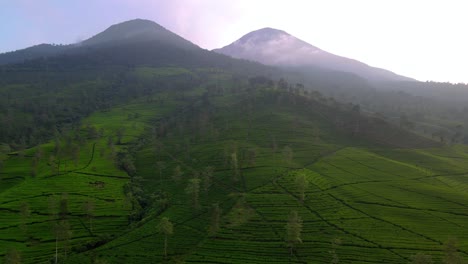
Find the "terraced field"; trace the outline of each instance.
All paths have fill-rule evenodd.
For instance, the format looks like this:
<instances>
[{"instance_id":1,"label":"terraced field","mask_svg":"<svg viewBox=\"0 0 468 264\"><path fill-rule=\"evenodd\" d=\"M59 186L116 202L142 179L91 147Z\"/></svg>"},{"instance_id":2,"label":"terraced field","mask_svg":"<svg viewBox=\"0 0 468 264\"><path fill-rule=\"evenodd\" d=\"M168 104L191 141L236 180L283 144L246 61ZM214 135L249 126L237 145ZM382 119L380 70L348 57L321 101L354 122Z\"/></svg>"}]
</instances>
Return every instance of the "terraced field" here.
<instances>
[{"instance_id":1,"label":"terraced field","mask_svg":"<svg viewBox=\"0 0 468 264\"><path fill-rule=\"evenodd\" d=\"M0 203L0 254L4 255L8 249L13 248L20 252L25 263L47 263L54 258L56 245L55 225L64 219L69 226L67 241L59 239L58 248L60 255L85 250L84 244L93 244L108 240L119 234L127 228L130 203L123 191L123 187L130 179L126 172L117 168L115 164L115 156L120 152L125 151L127 145L131 145L149 126L150 121L173 109L176 105L168 99L163 106L156 102L152 104L137 102L105 112L96 113L83 122L87 125L60 138L55 142L43 145L17 153L12 153L4 162L1 176ZM84 207L89 204L88 211ZM122 131L118 137L117 132Z\"/></svg>"},{"instance_id":2,"label":"terraced field","mask_svg":"<svg viewBox=\"0 0 468 264\"><path fill-rule=\"evenodd\" d=\"M70 156L60 160L58 172L52 173L49 159L41 159L35 179L28 176L36 149L12 155L6 160L0 195L1 225L0 229L1 249L14 247L24 255L27 263L45 263L54 256L55 240L48 225L56 220L50 217L49 197L67 197L69 203L67 216L72 230L71 246L65 263L328 263L339 259L340 263L408 263L412 255L421 252L440 262L444 255L444 245L451 237L459 239L459 255L468 259L468 147L458 146L433 148L431 144L414 149L414 140L405 133L394 133L395 137L408 136L403 139L386 137L387 143L380 137L375 141L366 141L338 128L325 111L330 108L316 102L304 103L282 92L270 91L203 96L206 87L202 86L185 94L198 99L189 101L179 95L165 94L93 115L85 121L81 133L86 134L88 124L104 134L80 146L79 162L75 164ZM115 167L108 136L118 142L117 131L123 131L119 144L114 144L115 152L131 149L136 171L131 177ZM288 215L294 210L303 219L301 241L292 252L287 248L285 240ZM174 225L174 233L168 237L168 256L163 254L164 236L157 231L161 217L167 217ZM142 220L128 225L127 215L134 213L137 192L147 199ZM91 200L95 207L92 230L81 205ZM209 235L208 230L212 227L215 203L220 206L219 229ZM27 218L21 216L21 201L27 201L32 215ZM133 197L125 196L123 189L130 182L136 190ZM200 180L196 197L189 187L192 179ZM55 150L52 143L41 147L46 157ZM77 247L85 241L101 241L88 247ZM298 184L298 177L304 177L306 184ZM142 68L142 74L158 74Z\"/></svg>"},{"instance_id":3,"label":"terraced field","mask_svg":"<svg viewBox=\"0 0 468 264\"><path fill-rule=\"evenodd\" d=\"M156 262L217 263L328 263L336 257L343 263L408 263L412 255L421 252L440 260L444 253L444 243L453 236L459 240L459 254L468 258L467 206L468 148L462 146L414 149L408 148L370 147L337 132L317 113L279 105L274 113L257 101L258 105L252 109L233 110L234 100L213 101L216 110L195 112L180 123L175 121L174 126L179 127L173 134L162 138L138 152L136 160L138 175L144 178L146 191L163 191L170 195L169 207L155 217L148 217L140 227L94 251L94 256L115 263L126 263L144 261ZM198 177L204 182L202 174L206 165L215 168L208 190L200 190L200 210L191 209L188 195L184 191L189 178ZM285 244L285 227L288 214L295 209L303 220L302 242L291 255ZM158 219L164 216L172 220L175 226L174 235L169 238L169 257L163 257L163 236L157 232ZM218 203L222 209L221 228L215 236L208 236L213 203ZM298 174L305 175L308 183L303 201L296 180ZM230 152L237 152L240 171L236 180L229 157ZM182 168L183 174L178 181L172 177L176 166ZM206 119L205 130L196 125L201 117ZM158 173L157 161L164 161L162 175ZM292 149L291 159L285 157L285 147ZM75 258L77 264L83 259Z\"/></svg>"}]
</instances>

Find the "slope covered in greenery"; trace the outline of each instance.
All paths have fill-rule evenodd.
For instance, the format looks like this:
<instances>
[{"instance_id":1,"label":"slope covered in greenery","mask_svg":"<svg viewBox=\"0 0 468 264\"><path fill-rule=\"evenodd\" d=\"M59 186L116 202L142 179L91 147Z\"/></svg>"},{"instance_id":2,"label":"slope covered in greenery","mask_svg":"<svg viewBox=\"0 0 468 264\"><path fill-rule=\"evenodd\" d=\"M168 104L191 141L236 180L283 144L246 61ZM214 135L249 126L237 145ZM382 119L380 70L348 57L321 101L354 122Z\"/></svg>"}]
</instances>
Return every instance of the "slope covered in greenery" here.
<instances>
[{"instance_id":1,"label":"slope covered in greenery","mask_svg":"<svg viewBox=\"0 0 468 264\"><path fill-rule=\"evenodd\" d=\"M111 152L108 141L115 142L115 157L120 171L115 169L108 155L92 155L91 165L60 169L54 184L59 190L45 180L53 176L39 171L37 178L28 177L2 191L2 207L9 224L1 230L5 248L14 247L23 254L25 262L41 262L54 257L54 238L40 221L62 222L61 214L50 213L43 199L35 199L37 195L55 196L58 200L69 197L69 212L66 216L71 231L69 249L65 257L65 240L59 242L59 256L67 263L139 263L143 262L256 263L327 263L338 260L343 263L406 263L419 251L439 261L446 256L444 244L453 236L459 240L459 256L466 258L468 251L466 232L467 148L462 146L444 147L368 117L345 105L330 102L326 104L316 94L241 83L236 86L228 73L208 72L206 82L184 91L163 91L151 97L95 114L85 121L81 131L93 135L90 125L103 134L83 145L80 157L89 162L92 145L106 153ZM293 243L293 249L288 248L286 227L291 210L295 211L302 220L301 243ZM168 236L168 255L164 256L164 236L159 230L160 220L165 217L174 224L173 234ZM25 162L32 151L22 157L13 155L5 161L7 175L25 175L14 171L14 162ZM14 201L28 192L28 201L32 214L24 220L20 203ZM170 74L187 70L144 68L138 74L146 77L163 72ZM90 200L94 203L93 232L82 204ZM23 221L30 221L27 230L34 236L17 236ZM74 195L85 188L90 189L88 196Z\"/></svg>"},{"instance_id":2,"label":"slope covered in greenery","mask_svg":"<svg viewBox=\"0 0 468 264\"><path fill-rule=\"evenodd\" d=\"M99 45L83 47L59 56L2 66L0 71L0 255L8 264L20 257L23 263L158 263L162 262L211 263L407 263L417 253L429 255L437 261L468 257L467 207L468 147L460 145L447 146L442 137L453 137L452 142L461 142L462 127L440 137L439 142L409 132L411 118L400 118L400 126L395 126L377 112L387 106L393 114L401 111L391 104L405 94L386 100L370 86L345 74L318 72L303 83L291 84L280 78L284 74L299 80L300 73L287 73L254 63L236 60L198 48L173 35L165 40L176 40L177 45L146 38L103 45L121 32L118 27L98 37ZM406 105L418 111L426 102L409 96ZM330 92L326 96L316 90ZM380 104L379 98L388 104Z\"/></svg>"}]
</instances>

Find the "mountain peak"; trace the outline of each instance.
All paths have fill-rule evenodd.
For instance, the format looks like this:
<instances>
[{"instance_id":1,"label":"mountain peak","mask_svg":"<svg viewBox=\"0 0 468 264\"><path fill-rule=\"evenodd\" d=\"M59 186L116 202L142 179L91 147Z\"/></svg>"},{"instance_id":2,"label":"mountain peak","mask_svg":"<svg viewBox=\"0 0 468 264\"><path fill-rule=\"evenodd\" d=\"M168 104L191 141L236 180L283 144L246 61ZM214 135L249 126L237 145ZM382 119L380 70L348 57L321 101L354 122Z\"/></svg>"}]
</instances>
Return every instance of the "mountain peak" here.
<instances>
[{"instance_id":1,"label":"mountain peak","mask_svg":"<svg viewBox=\"0 0 468 264\"><path fill-rule=\"evenodd\" d=\"M257 30L253 31L245 35L238 40L238 43L255 42L259 43L276 39L283 37L292 36L284 31L272 28L267 27Z\"/></svg>"},{"instance_id":2,"label":"mountain peak","mask_svg":"<svg viewBox=\"0 0 468 264\"><path fill-rule=\"evenodd\" d=\"M347 72L355 74L370 80L382 81L391 80L408 80L410 79L382 69L374 68L363 63L355 60L335 55L320 49L281 30L267 27L254 31L250 32L231 44L220 49L216 49L213 51L220 53L236 58L251 60L269 65L291 67L308 67L310 66L322 68L327 70Z\"/></svg>"},{"instance_id":3,"label":"mountain peak","mask_svg":"<svg viewBox=\"0 0 468 264\"><path fill-rule=\"evenodd\" d=\"M236 58L246 59L255 61L270 65L292 66L302 62L304 54L317 54L323 52L318 48L311 45L293 36L282 30L267 27L249 33L245 35L238 40L231 44L215 51Z\"/></svg>"},{"instance_id":4,"label":"mountain peak","mask_svg":"<svg viewBox=\"0 0 468 264\"><path fill-rule=\"evenodd\" d=\"M126 43L131 42L154 41L188 49L198 48L199 47L163 27L155 22L144 19L135 19L116 24L111 26L102 32L81 43L83 45L90 45L113 44L125 42Z\"/></svg>"}]
</instances>

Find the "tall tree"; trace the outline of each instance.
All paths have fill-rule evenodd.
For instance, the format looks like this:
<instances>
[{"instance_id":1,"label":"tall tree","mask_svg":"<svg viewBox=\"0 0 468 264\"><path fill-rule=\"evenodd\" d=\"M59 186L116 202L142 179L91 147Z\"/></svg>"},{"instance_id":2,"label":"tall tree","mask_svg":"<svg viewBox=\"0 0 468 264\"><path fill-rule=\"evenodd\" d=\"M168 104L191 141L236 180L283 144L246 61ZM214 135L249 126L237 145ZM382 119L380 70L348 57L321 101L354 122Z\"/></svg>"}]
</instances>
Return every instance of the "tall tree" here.
<instances>
[{"instance_id":1,"label":"tall tree","mask_svg":"<svg viewBox=\"0 0 468 264\"><path fill-rule=\"evenodd\" d=\"M410 257L411 260L411 264L433 264L432 256L421 253L418 253Z\"/></svg>"},{"instance_id":2,"label":"tall tree","mask_svg":"<svg viewBox=\"0 0 468 264\"><path fill-rule=\"evenodd\" d=\"M247 154L248 158L247 157L248 161L248 162L250 166L254 166L256 162L257 154L257 150L256 148L252 148L250 149L249 149Z\"/></svg>"},{"instance_id":3,"label":"tall tree","mask_svg":"<svg viewBox=\"0 0 468 264\"><path fill-rule=\"evenodd\" d=\"M298 190L301 201L304 201L305 197L305 191L307 190L309 183L306 177L305 173L300 172L296 177L295 182L297 186L297 190Z\"/></svg>"},{"instance_id":4,"label":"tall tree","mask_svg":"<svg viewBox=\"0 0 468 264\"><path fill-rule=\"evenodd\" d=\"M69 246L69 242L71 237L71 228L69 222L66 220L60 220L55 223L54 228L54 234L56 239L55 250L55 263L58 263L58 252L59 242L61 242L63 253L64 258L66 258Z\"/></svg>"},{"instance_id":5,"label":"tall tree","mask_svg":"<svg viewBox=\"0 0 468 264\"><path fill-rule=\"evenodd\" d=\"M286 231L286 236L285 241L286 239L287 246L290 250L290 254L292 255L298 243L302 243L301 235L302 229L302 220L299 216L297 212L298 211L291 211L288 218L288 221L285 227Z\"/></svg>"},{"instance_id":6,"label":"tall tree","mask_svg":"<svg viewBox=\"0 0 468 264\"><path fill-rule=\"evenodd\" d=\"M93 201L89 200L88 200L84 202L82 208L84 213L86 217L89 222L90 229L91 233L93 229L92 221L94 217L94 211L95 207Z\"/></svg>"},{"instance_id":7,"label":"tall tree","mask_svg":"<svg viewBox=\"0 0 468 264\"><path fill-rule=\"evenodd\" d=\"M159 233L164 235L164 257L167 257L167 248L168 236L173 234L173 225L167 217L163 217L160 222L158 226L158 231Z\"/></svg>"},{"instance_id":8,"label":"tall tree","mask_svg":"<svg viewBox=\"0 0 468 264\"><path fill-rule=\"evenodd\" d=\"M22 202L20 208L20 213L22 221L21 225L21 229L26 233L27 229L26 224L31 213L29 204L26 202Z\"/></svg>"},{"instance_id":9,"label":"tall tree","mask_svg":"<svg viewBox=\"0 0 468 264\"><path fill-rule=\"evenodd\" d=\"M457 244L457 240L454 238L450 238L445 244L444 251L445 255L443 259L443 263L446 264L464 264L465 262L461 256L458 251Z\"/></svg>"},{"instance_id":10,"label":"tall tree","mask_svg":"<svg viewBox=\"0 0 468 264\"><path fill-rule=\"evenodd\" d=\"M160 181L162 181L162 172L165 168L165 162L163 161L157 161L156 163L157 169L158 167Z\"/></svg>"},{"instance_id":11,"label":"tall tree","mask_svg":"<svg viewBox=\"0 0 468 264\"><path fill-rule=\"evenodd\" d=\"M231 155L231 163L230 161L231 167L233 178L233 180L237 182L238 180L239 182L240 174L238 162L237 153L235 152L234 151Z\"/></svg>"},{"instance_id":12,"label":"tall tree","mask_svg":"<svg viewBox=\"0 0 468 264\"><path fill-rule=\"evenodd\" d=\"M116 132L117 140L117 144L120 145L122 144L122 140L125 133L125 128L123 127L121 127L117 129L117 134Z\"/></svg>"},{"instance_id":13,"label":"tall tree","mask_svg":"<svg viewBox=\"0 0 468 264\"><path fill-rule=\"evenodd\" d=\"M180 165L177 165L174 169L173 171L172 178L175 182L179 182L183 173L182 169L181 169Z\"/></svg>"},{"instance_id":14,"label":"tall tree","mask_svg":"<svg viewBox=\"0 0 468 264\"><path fill-rule=\"evenodd\" d=\"M15 249L9 249L6 253L6 254L4 258L4 263L7 264L20 264L21 262L21 257L19 252Z\"/></svg>"},{"instance_id":15,"label":"tall tree","mask_svg":"<svg viewBox=\"0 0 468 264\"><path fill-rule=\"evenodd\" d=\"M193 209L196 210L199 208L199 201L200 183L200 179L196 178L191 178L193 179L190 179L187 186L185 190L186 192L190 197L191 204Z\"/></svg>"},{"instance_id":16,"label":"tall tree","mask_svg":"<svg viewBox=\"0 0 468 264\"><path fill-rule=\"evenodd\" d=\"M202 172L203 187L203 191L207 192L210 187L211 186L214 169L213 167L209 166L206 166Z\"/></svg>"},{"instance_id":17,"label":"tall tree","mask_svg":"<svg viewBox=\"0 0 468 264\"><path fill-rule=\"evenodd\" d=\"M290 164L292 162L293 156L293 151L291 147L287 146L285 146L282 151L283 158L286 163Z\"/></svg>"},{"instance_id":18,"label":"tall tree","mask_svg":"<svg viewBox=\"0 0 468 264\"><path fill-rule=\"evenodd\" d=\"M341 239L337 238L336 239L332 239L331 244L331 250L328 252L331 254L331 258L332 258L330 263L335 264L339 263L339 259L338 255L336 251L337 249L342 243Z\"/></svg>"},{"instance_id":19,"label":"tall tree","mask_svg":"<svg viewBox=\"0 0 468 264\"><path fill-rule=\"evenodd\" d=\"M222 212L221 208L220 208L218 203L214 203L212 207L211 222L208 231L209 236L215 236L219 230L220 228L220 220Z\"/></svg>"},{"instance_id":20,"label":"tall tree","mask_svg":"<svg viewBox=\"0 0 468 264\"><path fill-rule=\"evenodd\" d=\"M59 210L60 218L63 220L65 220L67 217L69 213L68 208L68 196L65 192L63 195L62 193L62 197L60 201Z\"/></svg>"}]
</instances>

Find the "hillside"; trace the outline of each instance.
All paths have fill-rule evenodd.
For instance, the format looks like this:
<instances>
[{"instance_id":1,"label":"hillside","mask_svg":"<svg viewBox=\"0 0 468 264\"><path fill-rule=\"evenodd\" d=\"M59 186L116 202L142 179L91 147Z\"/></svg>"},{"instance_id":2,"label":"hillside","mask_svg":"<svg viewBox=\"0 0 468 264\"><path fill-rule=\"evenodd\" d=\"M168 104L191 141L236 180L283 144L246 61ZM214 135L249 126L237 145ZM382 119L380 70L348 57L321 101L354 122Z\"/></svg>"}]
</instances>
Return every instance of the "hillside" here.
<instances>
[{"instance_id":1,"label":"hillside","mask_svg":"<svg viewBox=\"0 0 468 264\"><path fill-rule=\"evenodd\" d=\"M66 53L28 60L21 63L0 65L0 142L7 143L14 149L30 147L51 139L56 131L69 129L78 123L85 117L95 111L107 109L114 105L123 103L138 97L150 94L155 90L169 86L193 86L200 82L200 78L189 74L176 80L173 76L162 74L155 74L151 80L137 78L135 68L139 66L159 67L210 68L220 68L242 76L257 75L281 75L277 69L252 62L237 60L202 49L153 22L142 20L133 20L115 25L86 41L83 45L67 49Z\"/></svg>"},{"instance_id":2,"label":"hillside","mask_svg":"<svg viewBox=\"0 0 468 264\"><path fill-rule=\"evenodd\" d=\"M281 30L270 28L265 28L248 33L238 40L222 48L213 51L237 58L245 59L260 62L267 65L284 66L288 67L309 66L313 66L335 71L349 72L365 78L372 81L411 81L412 79L398 75L390 71L369 66L359 61L335 55L320 49Z\"/></svg>"},{"instance_id":3,"label":"hillside","mask_svg":"<svg viewBox=\"0 0 468 264\"><path fill-rule=\"evenodd\" d=\"M365 80L353 74L317 69L302 83L302 73L289 66L287 71L203 50L150 21L136 20L113 26L67 53L0 66L0 260L9 263L69 263L390 263L409 263L416 254L430 255L435 262L468 259L467 195L468 185L468 147L458 144L461 134L439 135L438 140L409 131L411 121L401 118L399 123L377 112L378 94ZM399 93L381 105L395 111L406 106L419 110L426 106L422 99ZM372 101L361 105L352 100ZM321 91L336 93L336 98ZM402 105L394 105L392 100L401 101Z\"/></svg>"},{"instance_id":4,"label":"hillside","mask_svg":"<svg viewBox=\"0 0 468 264\"><path fill-rule=\"evenodd\" d=\"M324 102L318 94L283 90L268 85L236 84L231 73L199 69L189 74L205 76L205 81L196 86L173 90L169 88L146 97L91 115L71 137L65 132L58 141L8 156L4 162L0 197L4 227L0 228L3 249L14 248L21 253L24 263L43 263L55 257L54 222L68 234L58 233L59 260L68 263L92 263L96 261L111 263L139 263L146 261L225 263L303 262L326 263L337 256L343 263L406 263L412 255L422 251L438 259L443 257L443 245L451 235L460 239L460 255L466 257L468 250L464 233L466 189L467 149L463 147L439 148L437 144L372 119L338 103ZM295 210L302 219L302 243L295 245L292 256L285 243L285 227L289 213ZM158 233L158 223L165 216L174 224L174 234L168 237L168 258L163 257L164 236ZM152 73L179 76L187 74L187 69L138 68L140 78L152 78ZM355 127L356 121L363 125L360 130L349 130L350 126ZM73 154L76 144L80 144L79 155ZM425 228L436 223L437 228ZM345 123L353 115L354 121Z\"/></svg>"},{"instance_id":5,"label":"hillside","mask_svg":"<svg viewBox=\"0 0 468 264\"><path fill-rule=\"evenodd\" d=\"M55 56L64 52L72 46L68 45L57 45L45 44L42 44L20 50L10 52L2 53L0 55L0 65L15 63L20 63L27 60L32 59L38 58L45 57Z\"/></svg>"}]
</instances>

